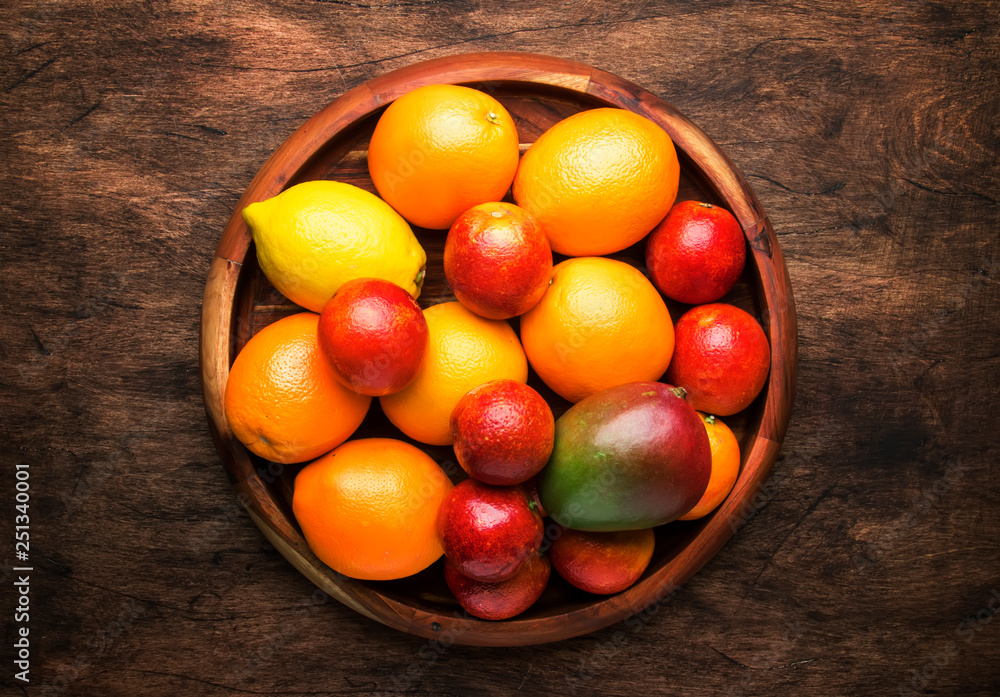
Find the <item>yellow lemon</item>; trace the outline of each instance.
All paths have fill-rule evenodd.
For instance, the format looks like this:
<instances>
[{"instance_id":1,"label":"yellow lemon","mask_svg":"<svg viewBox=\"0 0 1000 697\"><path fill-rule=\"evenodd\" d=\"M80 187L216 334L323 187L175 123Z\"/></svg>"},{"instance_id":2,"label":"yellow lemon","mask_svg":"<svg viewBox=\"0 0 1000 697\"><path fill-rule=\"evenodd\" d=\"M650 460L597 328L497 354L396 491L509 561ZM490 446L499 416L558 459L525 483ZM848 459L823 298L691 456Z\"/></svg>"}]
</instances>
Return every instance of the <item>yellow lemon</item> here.
<instances>
[{"instance_id":1,"label":"yellow lemon","mask_svg":"<svg viewBox=\"0 0 1000 697\"><path fill-rule=\"evenodd\" d=\"M406 221L387 204L376 196L350 184L321 180L305 182L291 187L273 198L246 206L242 214L252 233L261 269L277 290L298 305L318 313L344 282L361 277L379 278L395 283L409 292L415 298L419 296L423 280L426 255Z\"/></svg>"},{"instance_id":2,"label":"yellow lemon","mask_svg":"<svg viewBox=\"0 0 1000 697\"><path fill-rule=\"evenodd\" d=\"M400 392L380 398L382 409L393 424L411 438L431 445L450 445L453 441L450 426L451 413L461 398L470 390L492 380L510 379L526 384L528 373L527 359L514 331L506 321L487 319L475 314L456 301L428 307L424 312L428 327L428 342L420 373L410 385Z\"/></svg>"}]
</instances>

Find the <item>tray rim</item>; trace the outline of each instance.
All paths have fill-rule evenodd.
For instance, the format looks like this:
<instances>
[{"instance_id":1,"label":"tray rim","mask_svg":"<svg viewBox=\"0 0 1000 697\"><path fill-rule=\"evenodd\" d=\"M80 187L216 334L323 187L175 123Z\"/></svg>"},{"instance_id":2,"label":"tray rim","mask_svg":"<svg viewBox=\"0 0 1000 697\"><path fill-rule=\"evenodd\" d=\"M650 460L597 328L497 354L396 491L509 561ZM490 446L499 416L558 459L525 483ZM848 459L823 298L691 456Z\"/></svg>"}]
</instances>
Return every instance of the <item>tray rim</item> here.
<instances>
[{"instance_id":1,"label":"tray rim","mask_svg":"<svg viewBox=\"0 0 1000 697\"><path fill-rule=\"evenodd\" d=\"M297 569L329 595L367 617L406 632L445 643L506 646L545 643L592 632L622 620L668 598L723 546L746 517L745 503L752 500L768 478L779 451L790 416L797 369L797 334L795 308L788 273L770 222L748 182L720 148L692 122L665 101L625 79L583 63L532 53L499 52L459 54L415 63L366 81L334 100L297 129L266 161L242 194L226 226L210 266L203 299L200 338L200 364L204 403L213 440L239 500L263 534ZM258 475L246 449L232 435L225 418L223 401L235 324L235 293L244 258L252 240L240 213L245 206L278 194L329 140L409 90L425 84L524 83L574 92L582 97L634 111L660 123L736 216L747 238L760 278L765 301L762 313L771 346L772 362L761 419L735 488L688 545L653 574L622 593L560 615L490 622L427 612L390 598L358 581L339 575L317 559L279 508Z\"/></svg>"}]
</instances>

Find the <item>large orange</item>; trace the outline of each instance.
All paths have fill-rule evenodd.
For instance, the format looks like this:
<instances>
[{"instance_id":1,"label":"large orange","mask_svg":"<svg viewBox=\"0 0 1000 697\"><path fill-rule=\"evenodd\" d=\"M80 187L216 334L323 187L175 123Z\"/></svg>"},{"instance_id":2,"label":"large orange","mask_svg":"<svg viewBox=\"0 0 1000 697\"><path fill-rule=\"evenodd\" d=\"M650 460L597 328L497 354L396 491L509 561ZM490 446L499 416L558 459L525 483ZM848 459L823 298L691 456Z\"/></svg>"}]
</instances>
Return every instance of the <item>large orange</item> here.
<instances>
[{"instance_id":1,"label":"large orange","mask_svg":"<svg viewBox=\"0 0 1000 697\"><path fill-rule=\"evenodd\" d=\"M668 310L661 296L641 272L626 263L601 257L584 257L563 261L554 268L552 283L539 303L521 317L521 339L530 364L547 385L566 399L576 402L604 388L635 381L654 381L661 377L670 362L674 345L674 330Z\"/></svg>"},{"instance_id":2,"label":"large orange","mask_svg":"<svg viewBox=\"0 0 1000 697\"><path fill-rule=\"evenodd\" d=\"M518 137L512 117L497 100L480 91L456 85L429 85L414 90L395 100L380 117L370 141L368 153L369 173L381 197L411 223L425 228L447 229L463 211L482 203L501 200L511 184L518 164Z\"/></svg>"},{"instance_id":3,"label":"large orange","mask_svg":"<svg viewBox=\"0 0 1000 697\"><path fill-rule=\"evenodd\" d=\"M451 413L462 397L470 390L492 380L509 379L526 384L528 372L527 360L515 333L507 321L487 319L475 314L457 302L447 302L423 310L428 328L428 340L421 370L416 379L400 392L379 398L382 409L395 426L415 440L434 445L451 445L453 440L450 424Z\"/></svg>"},{"instance_id":4,"label":"large orange","mask_svg":"<svg viewBox=\"0 0 1000 697\"><path fill-rule=\"evenodd\" d=\"M303 462L317 457L341 444L357 429L367 412L371 398L357 394L342 385L320 351L317 332L319 316L312 313L301 313L278 320L252 337L239 353L230 371L224 402L226 416L233 434L251 451L269 460L282 463Z\"/></svg>"},{"instance_id":5,"label":"large orange","mask_svg":"<svg viewBox=\"0 0 1000 697\"><path fill-rule=\"evenodd\" d=\"M293 498L293 511L311 549L322 561L339 573L358 579L389 580L409 576L426 568L444 554L436 532L436 519L440 506L452 487L450 480L432 458L416 447L395 439L374 438L349 441L305 467L296 477Z\"/></svg>"},{"instance_id":6,"label":"large orange","mask_svg":"<svg viewBox=\"0 0 1000 697\"><path fill-rule=\"evenodd\" d=\"M516 203L539 219L554 251L571 256L604 255L621 250L637 242L667 215L676 197L679 179L679 164L672 140L660 126L640 115L620 109L601 108L582 112L560 121L542 134L522 157L513 185L513 195Z\"/></svg>"}]
</instances>

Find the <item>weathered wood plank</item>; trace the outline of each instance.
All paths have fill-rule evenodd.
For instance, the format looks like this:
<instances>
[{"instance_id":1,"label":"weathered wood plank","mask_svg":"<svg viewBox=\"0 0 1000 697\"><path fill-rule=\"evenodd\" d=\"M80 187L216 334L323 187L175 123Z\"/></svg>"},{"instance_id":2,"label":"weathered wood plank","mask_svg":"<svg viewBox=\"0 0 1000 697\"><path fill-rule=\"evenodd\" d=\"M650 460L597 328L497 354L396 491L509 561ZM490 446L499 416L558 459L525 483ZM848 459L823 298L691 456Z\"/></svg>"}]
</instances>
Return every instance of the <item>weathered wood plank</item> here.
<instances>
[{"instance_id":1,"label":"weathered wood plank","mask_svg":"<svg viewBox=\"0 0 1000 697\"><path fill-rule=\"evenodd\" d=\"M1000 184L997 180L1000 46L996 3L625 3L349 2L121 4L8 2L0 10L0 185L0 307L0 450L5 472L21 461L32 464L33 682L28 694L71 683L63 694L321 694L402 690L446 694L576 690L576 694L867 694L901 692L992 694L1000 682L991 594L1000 588L1000 437L995 427L1000 368L996 337L1000 328ZM675 105L722 145L752 183L779 236L795 289L801 335L796 411L774 477L745 525L722 551L650 620L551 646L504 650L435 647L372 622L335 602L314 603L312 586L274 551L235 503L205 427L196 370L201 291L219 234L245 186L270 153L311 114L358 83L413 61L471 50L530 50L580 60L634 81ZM5 647L0 685L16 689ZM1 571L3 612L12 598L9 575ZM13 478L3 477L0 500L13 500Z\"/></svg>"}]
</instances>

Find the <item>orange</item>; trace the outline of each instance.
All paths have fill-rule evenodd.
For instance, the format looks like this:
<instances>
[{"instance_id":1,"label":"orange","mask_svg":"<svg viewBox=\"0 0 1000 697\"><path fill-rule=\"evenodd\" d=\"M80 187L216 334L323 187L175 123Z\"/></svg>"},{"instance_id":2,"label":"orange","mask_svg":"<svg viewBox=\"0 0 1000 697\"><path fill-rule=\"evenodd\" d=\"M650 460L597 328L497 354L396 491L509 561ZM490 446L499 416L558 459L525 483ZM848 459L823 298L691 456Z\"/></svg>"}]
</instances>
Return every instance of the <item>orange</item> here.
<instances>
[{"instance_id":1,"label":"orange","mask_svg":"<svg viewBox=\"0 0 1000 697\"><path fill-rule=\"evenodd\" d=\"M370 141L368 153L369 173L381 197L412 224L431 229L447 229L463 211L482 203L501 200L510 186L518 164L518 137L512 117L497 100L480 91L456 85L430 85L415 89L395 100L380 117Z\"/></svg>"},{"instance_id":2,"label":"orange","mask_svg":"<svg viewBox=\"0 0 1000 697\"><path fill-rule=\"evenodd\" d=\"M692 520L703 517L719 506L732 489L738 477L741 459L739 444L734 434L722 421L713 416L699 413L708 434L711 452L711 474L706 490L697 504L686 514L678 519L683 520Z\"/></svg>"},{"instance_id":3,"label":"orange","mask_svg":"<svg viewBox=\"0 0 1000 697\"><path fill-rule=\"evenodd\" d=\"M451 413L462 397L470 390L492 380L505 379L526 383L528 371L527 359L514 331L507 322L480 317L457 302L449 302L428 307L424 312L428 328L428 340L421 370L416 379L400 392L379 398L382 409L393 424L413 439L433 445L451 445L453 440L450 424Z\"/></svg>"},{"instance_id":4,"label":"orange","mask_svg":"<svg viewBox=\"0 0 1000 697\"><path fill-rule=\"evenodd\" d=\"M679 165L672 139L659 125L633 112L611 108L600 108L579 113L560 121L542 134L522 157L513 185L513 195L516 203L539 219L554 251L569 256L605 255L621 250L637 242L665 217L676 198L679 180Z\"/></svg>"},{"instance_id":5,"label":"orange","mask_svg":"<svg viewBox=\"0 0 1000 697\"><path fill-rule=\"evenodd\" d=\"M388 580L406 577L425 569L444 553L436 533L436 518L442 502L452 488L451 482L434 460L414 446L395 439L374 438L350 441L306 466L296 477L293 498L293 511L310 547L317 557L337 572L355 578L369 580Z\"/></svg>"},{"instance_id":6,"label":"orange","mask_svg":"<svg viewBox=\"0 0 1000 697\"><path fill-rule=\"evenodd\" d=\"M317 457L341 444L356 430L366 415L371 398L357 394L342 385L320 351L317 332L319 316L312 313L299 313L274 322L252 337L239 353L230 371L224 401L225 413L233 434L252 452L269 460L281 463L303 462Z\"/></svg>"},{"instance_id":7,"label":"orange","mask_svg":"<svg viewBox=\"0 0 1000 697\"><path fill-rule=\"evenodd\" d=\"M539 303L521 318L521 338L530 364L546 384L559 394L574 403L605 388L636 381L655 381L664 373L671 359L674 343L674 330L668 310L661 296L641 272L626 263L599 257L584 257L563 261L554 268L552 283Z\"/></svg>"}]
</instances>

